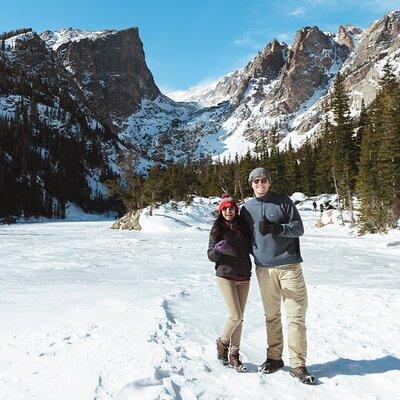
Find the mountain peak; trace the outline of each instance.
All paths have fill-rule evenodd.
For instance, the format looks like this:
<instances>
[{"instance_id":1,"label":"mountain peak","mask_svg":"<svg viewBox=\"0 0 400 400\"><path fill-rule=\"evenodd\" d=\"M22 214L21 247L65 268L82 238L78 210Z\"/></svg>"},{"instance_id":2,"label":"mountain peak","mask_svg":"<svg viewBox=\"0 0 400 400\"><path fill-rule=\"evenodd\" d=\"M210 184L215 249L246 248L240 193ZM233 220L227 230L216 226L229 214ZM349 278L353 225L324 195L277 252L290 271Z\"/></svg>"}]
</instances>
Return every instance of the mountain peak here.
<instances>
[{"instance_id":1,"label":"mountain peak","mask_svg":"<svg viewBox=\"0 0 400 400\"><path fill-rule=\"evenodd\" d=\"M353 25L347 24L345 25L340 25L336 36L335 39L339 44L344 45L350 49L352 51L358 44L360 40L361 35L364 31L362 29L355 26Z\"/></svg>"},{"instance_id":2,"label":"mountain peak","mask_svg":"<svg viewBox=\"0 0 400 400\"><path fill-rule=\"evenodd\" d=\"M67 28L63 28L58 31L51 31L47 30L40 34L40 36L46 43L49 48L56 50L62 45L69 42L77 42L86 39L94 40L100 37L116 34L119 31L115 30L106 30L92 31L77 29L71 27Z\"/></svg>"}]
</instances>

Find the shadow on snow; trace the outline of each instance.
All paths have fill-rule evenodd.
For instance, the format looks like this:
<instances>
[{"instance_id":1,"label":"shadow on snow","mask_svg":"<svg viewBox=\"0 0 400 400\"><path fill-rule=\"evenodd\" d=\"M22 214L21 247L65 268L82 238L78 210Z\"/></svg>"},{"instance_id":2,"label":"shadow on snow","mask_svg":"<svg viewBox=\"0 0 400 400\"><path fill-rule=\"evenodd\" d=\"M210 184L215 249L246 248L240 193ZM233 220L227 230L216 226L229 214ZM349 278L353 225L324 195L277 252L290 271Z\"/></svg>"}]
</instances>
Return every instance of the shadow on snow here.
<instances>
[{"instance_id":1,"label":"shadow on snow","mask_svg":"<svg viewBox=\"0 0 400 400\"><path fill-rule=\"evenodd\" d=\"M324 377L331 378L340 375L364 375L384 373L393 370L400 370L400 359L393 356L387 356L372 360L355 360L342 358L322 364L315 364L310 366L309 368L319 379Z\"/></svg>"}]
</instances>

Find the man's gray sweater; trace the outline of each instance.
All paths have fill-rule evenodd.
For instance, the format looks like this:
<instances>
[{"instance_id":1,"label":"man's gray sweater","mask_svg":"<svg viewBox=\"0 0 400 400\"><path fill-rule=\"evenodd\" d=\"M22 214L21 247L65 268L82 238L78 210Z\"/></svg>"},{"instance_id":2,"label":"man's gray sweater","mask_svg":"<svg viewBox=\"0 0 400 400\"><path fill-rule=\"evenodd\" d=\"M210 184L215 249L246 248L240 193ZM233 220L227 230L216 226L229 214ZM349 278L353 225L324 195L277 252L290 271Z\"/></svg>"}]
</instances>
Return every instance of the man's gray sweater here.
<instances>
[{"instance_id":1,"label":"man's gray sweater","mask_svg":"<svg viewBox=\"0 0 400 400\"><path fill-rule=\"evenodd\" d=\"M252 234L253 254L256 266L274 267L303 262L300 252L300 248L299 237L303 235L304 229L300 214L289 197L272 192L268 192L266 196L257 198L255 197L246 202L241 209L241 214L248 224ZM274 234L262 235L259 228L260 223L265 217L274 224Z\"/></svg>"}]
</instances>

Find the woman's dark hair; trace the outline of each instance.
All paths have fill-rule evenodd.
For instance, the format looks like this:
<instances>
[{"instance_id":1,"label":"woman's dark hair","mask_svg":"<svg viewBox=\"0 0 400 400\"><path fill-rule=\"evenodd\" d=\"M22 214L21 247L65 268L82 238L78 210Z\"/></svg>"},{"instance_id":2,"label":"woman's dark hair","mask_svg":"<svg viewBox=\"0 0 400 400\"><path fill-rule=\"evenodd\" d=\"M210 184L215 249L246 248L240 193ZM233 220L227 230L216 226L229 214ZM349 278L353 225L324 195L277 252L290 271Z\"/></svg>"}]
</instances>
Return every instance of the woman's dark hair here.
<instances>
[{"instance_id":1,"label":"woman's dark hair","mask_svg":"<svg viewBox=\"0 0 400 400\"><path fill-rule=\"evenodd\" d=\"M244 236L248 234L249 231L247 225L243 219L239 214L236 214L234 219L232 221L228 221L220 214L215 221L211 229L211 234L218 240L222 239L223 235L226 230L231 229L240 236Z\"/></svg>"}]
</instances>

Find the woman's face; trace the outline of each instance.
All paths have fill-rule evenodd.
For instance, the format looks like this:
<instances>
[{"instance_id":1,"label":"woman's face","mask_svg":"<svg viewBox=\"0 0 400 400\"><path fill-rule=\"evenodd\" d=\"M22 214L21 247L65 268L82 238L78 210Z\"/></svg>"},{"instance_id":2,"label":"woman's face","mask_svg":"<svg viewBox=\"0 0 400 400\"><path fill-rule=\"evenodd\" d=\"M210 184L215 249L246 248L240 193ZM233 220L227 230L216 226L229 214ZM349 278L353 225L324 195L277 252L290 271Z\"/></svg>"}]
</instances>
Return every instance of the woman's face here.
<instances>
[{"instance_id":1,"label":"woman's face","mask_svg":"<svg viewBox=\"0 0 400 400\"><path fill-rule=\"evenodd\" d=\"M229 221L233 220L236 214L236 210L235 207L229 206L222 209L222 216L223 216L225 220Z\"/></svg>"}]
</instances>

